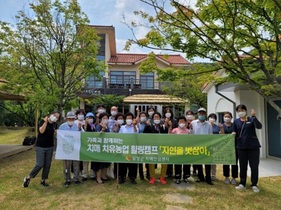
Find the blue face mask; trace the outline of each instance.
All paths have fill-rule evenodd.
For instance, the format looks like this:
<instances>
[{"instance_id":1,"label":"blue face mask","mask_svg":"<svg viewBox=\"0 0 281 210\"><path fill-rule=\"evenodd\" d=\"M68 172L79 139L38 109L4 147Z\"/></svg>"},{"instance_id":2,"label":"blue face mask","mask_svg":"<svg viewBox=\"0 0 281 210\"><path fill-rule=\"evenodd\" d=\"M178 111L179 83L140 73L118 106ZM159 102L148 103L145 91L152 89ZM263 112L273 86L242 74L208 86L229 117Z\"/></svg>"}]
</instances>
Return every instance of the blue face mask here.
<instances>
[{"instance_id":1,"label":"blue face mask","mask_svg":"<svg viewBox=\"0 0 281 210\"><path fill-rule=\"evenodd\" d=\"M206 116L198 116L198 118L200 121L204 121L206 118Z\"/></svg>"}]
</instances>

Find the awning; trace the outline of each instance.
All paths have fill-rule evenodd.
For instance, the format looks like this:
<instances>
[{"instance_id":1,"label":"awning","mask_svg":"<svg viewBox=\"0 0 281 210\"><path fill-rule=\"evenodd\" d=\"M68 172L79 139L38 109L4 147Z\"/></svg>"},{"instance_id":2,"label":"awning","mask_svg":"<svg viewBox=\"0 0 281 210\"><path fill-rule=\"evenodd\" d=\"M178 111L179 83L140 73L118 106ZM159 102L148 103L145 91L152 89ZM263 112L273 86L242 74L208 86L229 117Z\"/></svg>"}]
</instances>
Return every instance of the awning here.
<instances>
[{"instance_id":1,"label":"awning","mask_svg":"<svg viewBox=\"0 0 281 210\"><path fill-rule=\"evenodd\" d=\"M146 94L137 94L139 95L135 95L129 96L123 99L124 104L125 103L136 104L183 104L188 102L180 98L167 95Z\"/></svg>"},{"instance_id":2,"label":"awning","mask_svg":"<svg viewBox=\"0 0 281 210\"><path fill-rule=\"evenodd\" d=\"M249 86L246 84L236 84L232 82L229 82L225 84L218 85L218 91L225 92L233 92L239 90L249 90Z\"/></svg>"}]
</instances>

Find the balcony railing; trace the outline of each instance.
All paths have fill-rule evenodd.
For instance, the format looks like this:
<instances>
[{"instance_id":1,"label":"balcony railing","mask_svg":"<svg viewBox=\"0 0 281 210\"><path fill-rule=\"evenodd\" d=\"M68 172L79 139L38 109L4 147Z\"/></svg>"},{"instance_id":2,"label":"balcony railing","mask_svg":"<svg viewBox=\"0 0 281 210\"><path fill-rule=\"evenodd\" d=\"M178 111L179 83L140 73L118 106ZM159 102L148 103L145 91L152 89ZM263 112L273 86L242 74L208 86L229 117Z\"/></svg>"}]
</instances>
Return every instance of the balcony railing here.
<instances>
[{"instance_id":1,"label":"balcony railing","mask_svg":"<svg viewBox=\"0 0 281 210\"><path fill-rule=\"evenodd\" d=\"M146 90L151 89L149 90L161 89L163 85L167 85L167 82L161 82L153 80L147 79L113 79L103 77L102 81L91 80L87 80L87 84L85 88L90 89L90 88L97 89L144 89Z\"/></svg>"}]
</instances>

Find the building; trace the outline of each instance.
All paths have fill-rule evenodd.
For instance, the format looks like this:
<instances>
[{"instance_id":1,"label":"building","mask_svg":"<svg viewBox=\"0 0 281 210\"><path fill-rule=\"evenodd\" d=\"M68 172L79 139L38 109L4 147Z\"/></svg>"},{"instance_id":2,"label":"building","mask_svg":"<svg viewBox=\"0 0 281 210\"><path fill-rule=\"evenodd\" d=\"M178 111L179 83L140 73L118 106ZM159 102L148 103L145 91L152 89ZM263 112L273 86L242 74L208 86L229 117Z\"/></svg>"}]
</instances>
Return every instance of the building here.
<instances>
[{"instance_id":1,"label":"building","mask_svg":"<svg viewBox=\"0 0 281 210\"><path fill-rule=\"evenodd\" d=\"M107 67L104 71L100 72L101 80L96 78L93 76L86 79L86 86L79 96L83 99L89 99L93 98L97 95L104 94L111 94L122 95L128 97L124 99L124 105L127 105L128 109L134 113L137 106L140 111L146 111L149 106L153 105L157 111L161 113L164 107L167 106L173 107L176 115L180 112L185 112L179 108L184 107L186 103L184 100L165 95L162 90L162 86L167 84L157 81L157 74L153 72L144 74L140 73L139 68L140 64L148 58L148 54L120 53L116 53L115 30L113 26L89 26L93 27L101 38L100 42L100 46L97 57L100 60L104 60ZM180 55L156 55L156 65L161 68L172 67L176 68L189 66L191 64ZM85 106L83 100L80 108Z\"/></svg>"},{"instance_id":2,"label":"building","mask_svg":"<svg viewBox=\"0 0 281 210\"><path fill-rule=\"evenodd\" d=\"M264 127L260 130L256 129L259 140L261 144L261 158L271 157L276 158L281 158L281 121L277 119L278 113L265 101L263 97L256 92L252 90L246 85L241 85L232 83L228 83L223 85L217 85L210 83L204 87L203 92L207 93L207 100L208 108L207 106L208 113L216 113L218 116L219 122L222 122L222 113L226 111L232 112L235 119L236 115L235 107L240 104L245 104L248 109L248 114L252 108L257 112L257 117ZM217 74L223 77L224 73L224 70L220 70ZM276 99L277 104L281 107L281 99Z\"/></svg>"}]
</instances>

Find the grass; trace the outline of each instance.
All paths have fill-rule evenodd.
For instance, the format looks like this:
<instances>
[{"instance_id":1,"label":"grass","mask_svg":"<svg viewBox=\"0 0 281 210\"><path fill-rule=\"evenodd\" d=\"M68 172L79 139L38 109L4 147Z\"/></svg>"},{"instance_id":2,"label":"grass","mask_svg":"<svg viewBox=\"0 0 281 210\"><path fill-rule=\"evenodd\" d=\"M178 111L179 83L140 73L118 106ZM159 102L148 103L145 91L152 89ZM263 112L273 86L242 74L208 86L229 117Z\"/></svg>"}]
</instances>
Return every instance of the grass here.
<instances>
[{"instance_id":1,"label":"grass","mask_svg":"<svg viewBox=\"0 0 281 210\"><path fill-rule=\"evenodd\" d=\"M31 129L26 127L16 127L18 128L12 127L6 127L0 126L0 144L22 144L22 142L25 136L33 136L36 134L33 132L31 132Z\"/></svg>"},{"instance_id":2,"label":"grass","mask_svg":"<svg viewBox=\"0 0 281 210\"><path fill-rule=\"evenodd\" d=\"M68 188L63 187L63 182L62 161L53 160L49 180L50 187L44 188L39 185L41 172L36 178L31 180L29 188L22 188L22 183L23 177L27 175L35 164L35 149L32 150L0 160L0 209L75 209L103 209L107 210L116 209L144 209L149 210L170 209L254 209L281 209L281 191L280 187L281 177L260 178L259 183L260 193L256 194L249 189L242 192L237 192L232 185L224 185L222 175L221 166L218 166L217 176L219 180L215 182L215 186L210 186L204 183L193 183L195 189L191 191L184 190L179 190L171 186L172 180L168 180L168 184L163 187L158 183L151 187L146 181L138 180L138 185L131 185L128 181L117 188L116 181L109 181L102 185L98 185L95 181L88 181L79 186L72 185ZM192 198L192 204L184 204L166 201L164 198L168 193L178 193L182 195L186 195ZM1 130L0 142L10 136L10 132L2 133ZM18 133L27 134L22 130L17 130L19 137L24 138Z\"/></svg>"}]
</instances>

